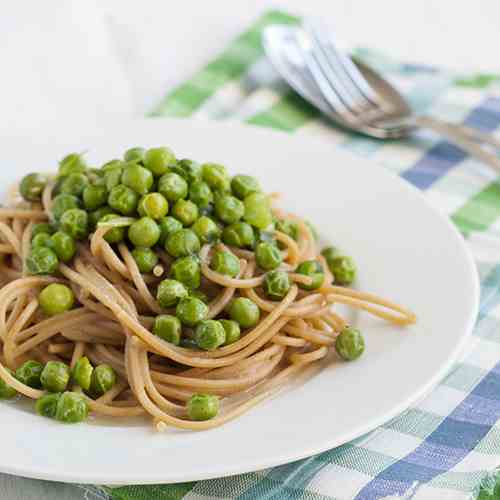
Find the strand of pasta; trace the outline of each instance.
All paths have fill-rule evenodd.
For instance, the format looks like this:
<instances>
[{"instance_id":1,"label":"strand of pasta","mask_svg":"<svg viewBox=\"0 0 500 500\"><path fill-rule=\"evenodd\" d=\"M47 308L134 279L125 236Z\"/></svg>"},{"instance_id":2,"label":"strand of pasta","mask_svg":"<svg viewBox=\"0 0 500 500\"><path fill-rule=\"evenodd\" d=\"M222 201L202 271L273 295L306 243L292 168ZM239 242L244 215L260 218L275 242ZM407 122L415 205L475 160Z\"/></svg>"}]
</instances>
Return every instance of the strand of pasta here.
<instances>
[{"instance_id":1,"label":"strand of pasta","mask_svg":"<svg viewBox=\"0 0 500 500\"><path fill-rule=\"evenodd\" d=\"M16 255L21 256L22 254L21 249L21 245L20 240L15 233L12 228L8 226L5 222L0 222L0 234L14 249Z\"/></svg>"},{"instance_id":2,"label":"strand of pasta","mask_svg":"<svg viewBox=\"0 0 500 500\"><path fill-rule=\"evenodd\" d=\"M43 211L37 210L27 209L5 208L0 208L0 219L20 219L36 221L47 220L47 215Z\"/></svg>"},{"instance_id":3,"label":"strand of pasta","mask_svg":"<svg viewBox=\"0 0 500 500\"><path fill-rule=\"evenodd\" d=\"M301 253L296 241L286 234L279 231L275 231L274 235L277 240L286 246L287 250L287 257L289 261L289 264L295 267L298 263L300 259L300 253Z\"/></svg>"},{"instance_id":4,"label":"strand of pasta","mask_svg":"<svg viewBox=\"0 0 500 500\"><path fill-rule=\"evenodd\" d=\"M181 363L192 366L209 367L224 366L233 362L234 358L226 357L219 360L205 359L207 357L221 357L236 351L250 343L275 322L283 310L287 308L293 301L297 293L297 288L293 286L279 307L270 314L253 330L236 342L217 351L193 354L190 350L170 345L152 334L109 297L104 291L82 275L72 270L64 264L59 267L63 275L85 287L114 313L119 321L127 328L131 330L150 346L154 351ZM280 327L286 323L286 319L280 320Z\"/></svg>"},{"instance_id":5,"label":"strand of pasta","mask_svg":"<svg viewBox=\"0 0 500 500\"><path fill-rule=\"evenodd\" d=\"M92 236L91 239L90 251L94 257L101 257L108 266L110 268L115 270L123 277L130 280L130 275L126 266L117 256L114 251L106 240L104 240L104 235L112 228L108 225L103 227L98 227Z\"/></svg>"},{"instance_id":6,"label":"strand of pasta","mask_svg":"<svg viewBox=\"0 0 500 500\"><path fill-rule=\"evenodd\" d=\"M273 385L267 387L268 391L263 391L222 416L218 416L211 420L205 421L187 421L172 416L166 413L153 404L146 394L144 387L144 381L141 372L140 365L138 341L136 337L130 337L127 343L127 347L126 351L128 359L128 363L131 368L132 375L131 380L131 386L137 398L146 411L158 420L172 426L190 430L203 430L217 427L239 416L270 396L269 392ZM303 363L299 363L294 366L290 366L271 380L272 384L277 385L285 380L303 367Z\"/></svg>"},{"instance_id":7,"label":"strand of pasta","mask_svg":"<svg viewBox=\"0 0 500 500\"><path fill-rule=\"evenodd\" d=\"M331 285L321 288L322 293L341 295L354 298L374 304L382 306L400 313L402 316L406 317L409 323L414 323L416 320L416 315L411 311L403 307L388 300L370 293L356 290L349 288Z\"/></svg>"},{"instance_id":8,"label":"strand of pasta","mask_svg":"<svg viewBox=\"0 0 500 500\"><path fill-rule=\"evenodd\" d=\"M15 218L17 219L13 219L12 224L12 230L21 245L21 242L23 234L24 224L25 220L24 222L22 219ZM20 253L22 257L22 249ZM28 222L32 223L31 221Z\"/></svg>"},{"instance_id":9,"label":"strand of pasta","mask_svg":"<svg viewBox=\"0 0 500 500\"><path fill-rule=\"evenodd\" d=\"M333 303L341 303L363 310L393 323L400 325L407 325L415 322L414 316L403 313L398 315L370 305L362 300L350 296L335 294L328 294L327 297L328 302Z\"/></svg>"},{"instance_id":10,"label":"strand of pasta","mask_svg":"<svg viewBox=\"0 0 500 500\"><path fill-rule=\"evenodd\" d=\"M20 278L3 287L0 291L0 336L3 340L6 334L7 328L6 320L7 310L12 301L19 296L33 289L33 288L41 285L59 281L57 278L49 277L32 277Z\"/></svg>"},{"instance_id":11,"label":"strand of pasta","mask_svg":"<svg viewBox=\"0 0 500 500\"><path fill-rule=\"evenodd\" d=\"M19 316L7 332L4 339L4 347L3 352L7 366L10 368L14 368L15 364L15 356L14 354L16 349L15 338L16 336L30 319L37 309L38 307L38 299L33 298Z\"/></svg>"},{"instance_id":12,"label":"strand of pasta","mask_svg":"<svg viewBox=\"0 0 500 500\"><path fill-rule=\"evenodd\" d=\"M41 199L44 212L45 217L50 217L52 205L52 193L56 183L55 179L49 179L45 186L44 190L43 190Z\"/></svg>"},{"instance_id":13,"label":"strand of pasta","mask_svg":"<svg viewBox=\"0 0 500 500\"><path fill-rule=\"evenodd\" d=\"M147 287L136 263L135 260L124 243L120 243L118 247L121 255L127 268L128 272L132 279L137 289L150 310L159 314L164 312Z\"/></svg>"},{"instance_id":14,"label":"strand of pasta","mask_svg":"<svg viewBox=\"0 0 500 500\"><path fill-rule=\"evenodd\" d=\"M74 343L74 347L71 360L70 365L71 370L73 370L77 362L80 358L84 356L86 346L86 342L84 341L77 341Z\"/></svg>"}]
</instances>

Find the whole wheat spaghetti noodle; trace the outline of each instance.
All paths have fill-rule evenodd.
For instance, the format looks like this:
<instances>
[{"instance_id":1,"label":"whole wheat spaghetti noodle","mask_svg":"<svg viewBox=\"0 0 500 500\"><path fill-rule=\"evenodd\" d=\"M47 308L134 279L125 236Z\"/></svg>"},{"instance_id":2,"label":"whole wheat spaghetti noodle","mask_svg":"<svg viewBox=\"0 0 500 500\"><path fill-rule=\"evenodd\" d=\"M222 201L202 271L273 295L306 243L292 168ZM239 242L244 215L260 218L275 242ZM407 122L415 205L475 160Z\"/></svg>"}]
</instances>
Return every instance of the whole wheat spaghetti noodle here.
<instances>
[{"instance_id":1,"label":"whole wheat spaghetti noodle","mask_svg":"<svg viewBox=\"0 0 500 500\"><path fill-rule=\"evenodd\" d=\"M74 370L63 388L92 412L118 418L148 414L158 431L170 427L193 430L214 428L240 415L274 393L311 364L324 360L333 348L343 359L355 359L363 350L352 352L352 342L363 340L340 314L338 304L363 311L399 326L409 325L417 320L411 311L383 298L345 286L353 277L352 261L332 249L320 253L313 229L306 221L275 206L277 196L272 195L272 203L258 190L256 181L246 176L229 177L221 165L205 164L200 167L171 158L165 169L152 168L143 157L97 169L87 169L82 157L73 153L61 161L58 176L47 178L33 174L22 180L18 192L26 199L0 209L0 396L17 392L29 398L43 401L50 389L44 374L51 363ZM22 375L35 360L43 366L42 376L34 381ZM209 398L216 410L208 415L195 409L201 398ZM193 183L202 182L208 202L204 204L194 195ZM58 297L48 300L50 288L66 295L67 304L59 310ZM98 372L112 373L112 383L99 386ZM120 193L135 204L131 210L121 211ZM190 321L180 306L189 302L187 309L201 315ZM107 208L107 219L92 219L101 208ZM154 212L168 206L175 217ZM53 416L60 419L58 411L63 395L57 400ZM180 294L166 297L164 288ZM151 190L153 184L159 191L140 196Z\"/></svg>"}]
</instances>

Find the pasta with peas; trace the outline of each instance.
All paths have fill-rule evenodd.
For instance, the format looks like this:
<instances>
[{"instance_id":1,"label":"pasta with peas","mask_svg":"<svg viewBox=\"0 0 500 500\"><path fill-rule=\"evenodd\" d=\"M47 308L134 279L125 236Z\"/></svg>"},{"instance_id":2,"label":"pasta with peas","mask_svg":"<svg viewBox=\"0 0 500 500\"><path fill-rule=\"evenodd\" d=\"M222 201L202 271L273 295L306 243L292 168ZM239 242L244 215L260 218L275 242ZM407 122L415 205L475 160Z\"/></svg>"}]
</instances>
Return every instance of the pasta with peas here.
<instances>
[{"instance_id":1,"label":"pasta with peas","mask_svg":"<svg viewBox=\"0 0 500 500\"><path fill-rule=\"evenodd\" d=\"M122 159L111 160L99 168L90 168L81 154L72 153L60 160L57 175L29 174L22 179L9 207L0 208L0 398L7 399L19 394L36 400L35 409L40 415L69 423L84 421L89 412L118 418L148 414L160 431L168 426L194 430L214 428L246 412L334 349L341 360L354 361L365 351L362 333L345 322L336 309L337 304L351 306L403 327L416 321L415 315L405 308L377 296L350 288L357 272L353 260L332 246L319 251L316 231L306 220L277 208L275 195L266 195L255 177L244 175L230 176L223 165L179 159L166 147L146 149L136 147L126 151Z\"/></svg>"}]
</instances>

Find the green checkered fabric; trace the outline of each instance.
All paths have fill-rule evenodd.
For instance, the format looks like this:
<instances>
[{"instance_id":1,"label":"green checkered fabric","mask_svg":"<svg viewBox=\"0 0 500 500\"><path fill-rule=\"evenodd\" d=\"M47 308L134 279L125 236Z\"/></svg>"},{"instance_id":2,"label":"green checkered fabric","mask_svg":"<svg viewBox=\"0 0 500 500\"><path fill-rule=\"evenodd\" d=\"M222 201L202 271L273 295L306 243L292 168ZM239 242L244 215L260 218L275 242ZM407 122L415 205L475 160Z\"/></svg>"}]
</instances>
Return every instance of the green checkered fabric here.
<instances>
[{"instance_id":1,"label":"green checkered fabric","mask_svg":"<svg viewBox=\"0 0 500 500\"><path fill-rule=\"evenodd\" d=\"M244 121L249 124L300 134L323 135L338 146L380 164L421 189L436 208L450 217L464 235L475 257L482 284L480 314L465 357L426 399L378 429L355 441L308 459L267 470L225 478L183 484L102 488L114 500L187 499L197 500L220 499L377 499L410 498L419 500L500 499L500 486L495 487L500 454L500 253L500 184L491 170L433 134L424 131L405 141L383 142L343 132L325 123L318 112L290 90L276 75L264 57L261 42L262 29L271 24L291 24L300 22L297 18L278 11L272 11L265 14L190 79L169 93L151 112L152 116L186 117ZM500 76L485 74L468 75L442 71L433 67L400 63L366 49L358 49L354 54L379 70L405 94L416 111L455 122L462 122L492 134L500 124Z\"/></svg>"}]
</instances>

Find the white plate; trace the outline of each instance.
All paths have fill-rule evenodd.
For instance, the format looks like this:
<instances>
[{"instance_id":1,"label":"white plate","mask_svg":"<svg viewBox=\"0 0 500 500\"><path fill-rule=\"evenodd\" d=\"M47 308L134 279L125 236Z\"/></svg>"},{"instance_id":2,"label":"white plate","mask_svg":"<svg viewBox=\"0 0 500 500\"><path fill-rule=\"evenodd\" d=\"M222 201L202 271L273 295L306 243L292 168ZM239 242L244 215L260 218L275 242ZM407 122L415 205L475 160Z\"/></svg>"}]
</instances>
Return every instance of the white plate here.
<instances>
[{"instance_id":1,"label":"white plate","mask_svg":"<svg viewBox=\"0 0 500 500\"><path fill-rule=\"evenodd\" d=\"M163 483L211 478L256 470L289 462L338 446L381 425L419 399L443 377L461 351L477 313L478 281L474 265L459 234L445 218L434 211L416 190L382 168L335 149L333 144L232 124L221 125L200 122L151 120L82 126L69 123L32 134L2 136L1 185L5 187L29 171L55 169L56 161L67 152L88 150L88 158L98 163L120 155L129 146L171 145L179 156L225 163L232 173L241 172L257 175L267 190L283 192L285 205L315 222L323 236L353 256L359 267L358 288L384 295L413 309L418 314L418 324L404 330L361 314L355 321L365 334L367 351L356 363L332 363L312 378L221 428L204 432L173 431L158 435L146 421L97 421L76 425L63 425L34 415L31 404L1 403L2 450L0 472L69 482L106 483Z\"/></svg>"}]
</instances>

